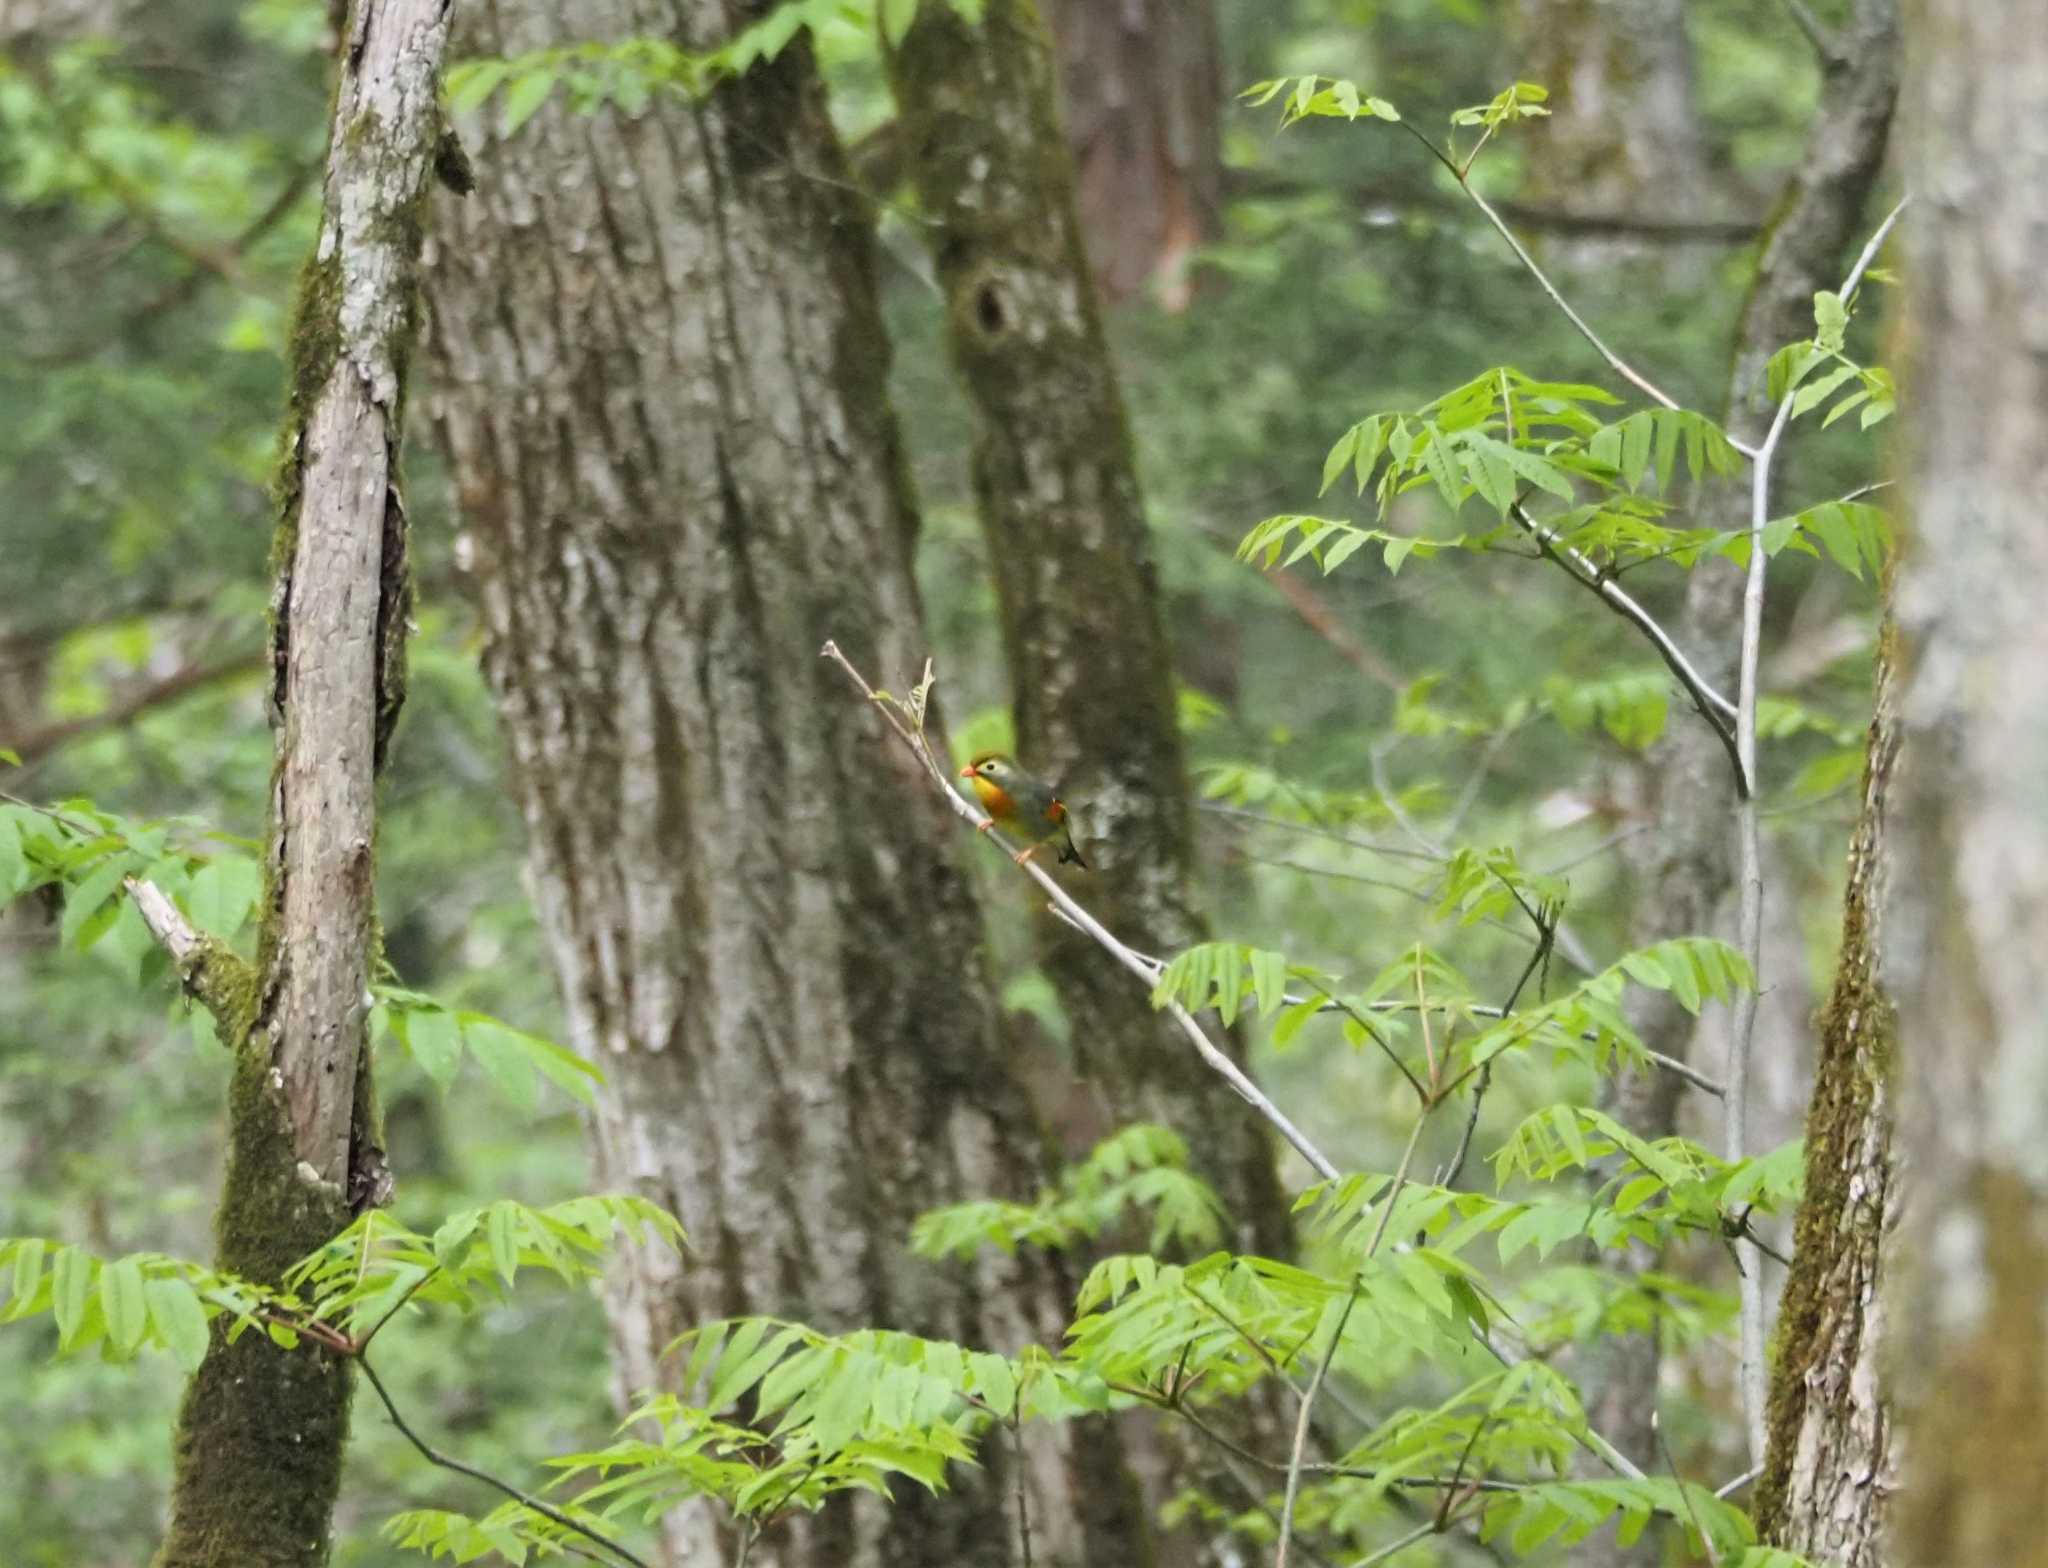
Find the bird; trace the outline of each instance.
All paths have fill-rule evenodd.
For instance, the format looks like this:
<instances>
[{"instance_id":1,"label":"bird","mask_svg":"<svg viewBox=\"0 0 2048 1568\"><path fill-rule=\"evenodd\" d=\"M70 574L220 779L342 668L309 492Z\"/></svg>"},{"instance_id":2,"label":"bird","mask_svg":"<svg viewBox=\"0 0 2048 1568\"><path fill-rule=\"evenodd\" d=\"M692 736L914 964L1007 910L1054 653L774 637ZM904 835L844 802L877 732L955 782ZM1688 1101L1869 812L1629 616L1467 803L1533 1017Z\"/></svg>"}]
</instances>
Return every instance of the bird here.
<instances>
[{"instance_id":1,"label":"bird","mask_svg":"<svg viewBox=\"0 0 2048 1568\"><path fill-rule=\"evenodd\" d=\"M1008 756L994 751L978 753L958 774L970 780L976 797L990 816L977 830L985 833L999 824L1017 831L1031 840L1026 848L1011 857L1021 866L1044 844L1059 840L1058 864L1073 863L1085 870L1091 869L1076 847L1071 830L1071 813L1054 788L1026 772Z\"/></svg>"}]
</instances>

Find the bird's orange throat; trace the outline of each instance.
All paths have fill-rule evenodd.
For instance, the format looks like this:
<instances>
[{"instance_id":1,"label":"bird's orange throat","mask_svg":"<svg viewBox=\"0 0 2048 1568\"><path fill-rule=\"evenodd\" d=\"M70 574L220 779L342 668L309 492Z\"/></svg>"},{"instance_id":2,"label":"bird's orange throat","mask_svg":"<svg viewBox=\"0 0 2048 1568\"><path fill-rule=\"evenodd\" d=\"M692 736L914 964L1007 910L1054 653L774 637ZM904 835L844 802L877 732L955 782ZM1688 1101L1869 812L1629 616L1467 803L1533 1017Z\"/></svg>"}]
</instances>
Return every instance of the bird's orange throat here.
<instances>
[{"instance_id":1,"label":"bird's orange throat","mask_svg":"<svg viewBox=\"0 0 2048 1568\"><path fill-rule=\"evenodd\" d=\"M1009 819L1014 815L1016 807L1014 799L996 783L976 773L970 780L978 800L991 817L1001 820Z\"/></svg>"}]
</instances>

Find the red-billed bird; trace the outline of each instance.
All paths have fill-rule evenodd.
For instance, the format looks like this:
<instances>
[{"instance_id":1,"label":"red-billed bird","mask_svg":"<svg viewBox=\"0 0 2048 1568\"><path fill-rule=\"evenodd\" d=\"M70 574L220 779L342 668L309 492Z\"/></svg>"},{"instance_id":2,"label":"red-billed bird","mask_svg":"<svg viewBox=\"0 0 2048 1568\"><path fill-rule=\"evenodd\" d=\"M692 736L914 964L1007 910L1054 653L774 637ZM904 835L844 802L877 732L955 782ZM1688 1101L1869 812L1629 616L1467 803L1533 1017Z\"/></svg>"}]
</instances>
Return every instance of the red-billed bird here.
<instances>
[{"instance_id":1,"label":"red-billed bird","mask_svg":"<svg viewBox=\"0 0 2048 1568\"><path fill-rule=\"evenodd\" d=\"M1023 771L1010 757L996 752L981 752L958 775L970 780L977 799L991 818L979 830L985 832L998 824L1027 838L1029 846L1012 857L1020 866L1045 843L1059 843L1058 863L1074 863L1089 870L1072 837L1070 812L1053 787Z\"/></svg>"}]
</instances>

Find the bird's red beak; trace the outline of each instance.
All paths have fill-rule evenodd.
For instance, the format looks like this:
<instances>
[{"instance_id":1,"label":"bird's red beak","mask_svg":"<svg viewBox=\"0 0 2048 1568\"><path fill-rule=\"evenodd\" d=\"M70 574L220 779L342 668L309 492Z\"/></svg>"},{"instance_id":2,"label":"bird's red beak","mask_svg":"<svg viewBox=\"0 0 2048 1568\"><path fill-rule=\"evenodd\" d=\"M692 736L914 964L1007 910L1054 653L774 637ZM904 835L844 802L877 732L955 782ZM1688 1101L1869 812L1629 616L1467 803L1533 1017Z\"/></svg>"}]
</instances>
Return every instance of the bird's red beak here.
<instances>
[{"instance_id":1,"label":"bird's red beak","mask_svg":"<svg viewBox=\"0 0 2048 1568\"><path fill-rule=\"evenodd\" d=\"M974 776L977 770L971 763L959 771L958 777L967 778Z\"/></svg>"}]
</instances>

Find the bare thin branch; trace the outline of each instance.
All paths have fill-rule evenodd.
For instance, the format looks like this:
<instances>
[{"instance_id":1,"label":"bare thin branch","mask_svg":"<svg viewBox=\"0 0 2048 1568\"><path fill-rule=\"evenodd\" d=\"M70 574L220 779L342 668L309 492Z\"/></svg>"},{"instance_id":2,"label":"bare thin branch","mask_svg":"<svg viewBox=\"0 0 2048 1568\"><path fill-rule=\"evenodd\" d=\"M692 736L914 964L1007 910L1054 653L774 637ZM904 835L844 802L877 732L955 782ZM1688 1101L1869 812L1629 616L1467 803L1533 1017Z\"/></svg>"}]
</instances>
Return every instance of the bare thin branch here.
<instances>
[{"instance_id":1,"label":"bare thin branch","mask_svg":"<svg viewBox=\"0 0 2048 1568\"><path fill-rule=\"evenodd\" d=\"M459 1473L487 1485L561 1527L584 1537L634 1568L651 1568L650 1564L607 1536L547 1503L483 1470L440 1453L420 1437L406 1421L394 1403L383 1382L367 1359L359 1355L355 1358L398 1430L430 1464Z\"/></svg>"},{"instance_id":2,"label":"bare thin branch","mask_svg":"<svg viewBox=\"0 0 2048 1568\"><path fill-rule=\"evenodd\" d=\"M1306 1391L1301 1395L1281 1514L1274 1568L1286 1568L1313 1407L1325 1383L1359 1293L1364 1265L1370 1262L1386 1234L1391 1215L1405 1185L1420 1138L1435 1102L1425 1098L1411 1131L1373 1233L1329 1342Z\"/></svg>"},{"instance_id":3,"label":"bare thin branch","mask_svg":"<svg viewBox=\"0 0 2048 1568\"><path fill-rule=\"evenodd\" d=\"M1700 1538L1708 1559L1709 1568L1719 1568L1719 1553L1711 1537L1703 1526L1689 1490L1661 1431L1660 1412L1653 1411L1650 1424L1651 1432L1659 1451L1678 1486L1687 1518Z\"/></svg>"},{"instance_id":4,"label":"bare thin branch","mask_svg":"<svg viewBox=\"0 0 2048 1568\"><path fill-rule=\"evenodd\" d=\"M1510 509L1512 518L1583 587L1597 595L1642 632L1728 750L1736 772L1738 788L1746 792L1750 786L1734 741L1732 722L1739 709L1707 682L1660 624L1608 573L1560 538L1556 531L1537 521L1518 500Z\"/></svg>"},{"instance_id":5,"label":"bare thin branch","mask_svg":"<svg viewBox=\"0 0 2048 1568\"><path fill-rule=\"evenodd\" d=\"M133 877L124 878L124 885L150 933L176 963L183 964L199 952L205 939L186 919L169 897L152 883Z\"/></svg>"},{"instance_id":6,"label":"bare thin branch","mask_svg":"<svg viewBox=\"0 0 2048 1568\"><path fill-rule=\"evenodd\" d=\"M1206 1034L1186 1009L1171 1001L1164 1007L1206 1063L1229 1083L1233 1090L1267 1120L1323 1180L1336 1180L1339 1173L1333 1164ZM940 796L966 821L981 829L986 819L950 786L922 735L906 726L829 639L820 655L839 664L919 760ZM1062 914L1150 988L1156 981L1157 971L1148 961L1117 938L1037 864L1025 860L1019 868L1038 883ZM1003 842L991 829L986 836Z\"/></svg>"}]
</instances>

